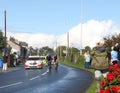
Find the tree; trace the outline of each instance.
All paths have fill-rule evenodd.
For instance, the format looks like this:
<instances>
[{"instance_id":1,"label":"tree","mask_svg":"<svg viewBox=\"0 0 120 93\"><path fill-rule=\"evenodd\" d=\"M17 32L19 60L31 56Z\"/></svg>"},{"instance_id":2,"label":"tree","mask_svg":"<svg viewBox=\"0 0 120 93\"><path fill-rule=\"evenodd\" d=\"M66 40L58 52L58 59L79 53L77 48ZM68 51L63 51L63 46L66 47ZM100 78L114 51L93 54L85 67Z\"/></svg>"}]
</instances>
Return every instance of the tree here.
<instances>
[{"instance_id":1,"label":"tree","mask_svg":"<svg viewBox=\"0 0 120 93\"><path fill-rule=\"evenodd\" d=\"M85 51L91 51L91 50L90 46L86 46L85 49Z\"/></svg>"},{"instance_id":2,"label":"tree","mask_svg":"<svg viewBox=\"0 0 120 93\"><path fill-rule=\"evenodd\" d=\"M0 29L0 49L1 51L4 47L4 40L3 33Z\"/></svg>"},{"instance_id":3,"label":"tree","mask_svg":"<svg viewBox=\"0 0 120 93\"><path fill-rule=\"evenodd\" d=\"M55 52L59 55L57 56L65 56L67 54L63 52L66 51L66 46L58 46L55 51L57 51Z\"/></svg>"},{"instance_id":4,"label":"tree","mask_svg":"<svg viewBox=\"0 0 120 93\"><path fill-rule=\"evenodd\" d=\"M43 47L39 49L40 55L46 55L47 53L51 53L52 54L54 52L53 49L47 46L46 46L44 47Z\"/></svg>"},{"instance_id":5,"label":"tree","mask_svg":"<svg viewBox=\"0 0 120 93\"><path fill-rule=\"evenodd\" d=\"M106 37L103 38L105 42L104 45L106 47L108 52L111 51L111 47L114 46L115 46L116 43L120 44L120 34L115 34L111 36L110 35Z\"/></svg>"}]
</instances>

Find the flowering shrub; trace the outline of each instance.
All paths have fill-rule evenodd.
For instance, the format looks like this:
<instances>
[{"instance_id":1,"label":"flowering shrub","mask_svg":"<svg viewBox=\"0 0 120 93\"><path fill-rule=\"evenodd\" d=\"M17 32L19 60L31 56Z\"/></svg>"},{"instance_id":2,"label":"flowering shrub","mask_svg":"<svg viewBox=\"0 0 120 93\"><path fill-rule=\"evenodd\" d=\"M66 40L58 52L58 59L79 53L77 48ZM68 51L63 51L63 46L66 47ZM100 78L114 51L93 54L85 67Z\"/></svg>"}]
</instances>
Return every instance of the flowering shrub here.
<instances>
[{"instance_id":1,"label":"flowering shrub","mask_svg":"<svg viewBox=\"0 0 120 93\"><path fill-rule=\"evenodd\" d=\"M105 79L101 80L100 85L101 85L101 89L100 89L99 93L120 93L120 69L118 64L114 64L109 67L109 72L107 74Z\"/></svg>"}]
</instances>

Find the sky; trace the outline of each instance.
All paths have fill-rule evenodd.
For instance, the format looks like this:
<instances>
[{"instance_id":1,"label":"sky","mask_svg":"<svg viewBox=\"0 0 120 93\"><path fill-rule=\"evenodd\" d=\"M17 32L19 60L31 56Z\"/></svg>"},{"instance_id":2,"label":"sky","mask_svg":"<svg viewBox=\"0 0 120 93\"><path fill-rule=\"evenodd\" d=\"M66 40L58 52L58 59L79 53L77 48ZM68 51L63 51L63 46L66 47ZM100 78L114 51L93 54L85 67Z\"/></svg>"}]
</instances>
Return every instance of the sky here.
<instances>
[{"instance_id":1,"label":"sky","mask_svg":"<svg viewBox=\"0 0 120 93\"><path fill-rule=\"evenodd\" d=\"M55 46L62 45L67 45L67 34L69 31L69 45L70 47L83 48L86 46L90 46L92 47L104 37L112 34L119 33L120 31L120 19L119 21L120 15L119 10L120 8L119 3L120 5L120 0L0 0L0 27L3 31L4 33L4 10L6 10L7 24L7 37L13 36L20 41L24 41L28 43L30 45L28 46L39 47L48 46L54 48ZM82 26L82 30L81 32L81 28Z\"/></svg>"}]
</instances>

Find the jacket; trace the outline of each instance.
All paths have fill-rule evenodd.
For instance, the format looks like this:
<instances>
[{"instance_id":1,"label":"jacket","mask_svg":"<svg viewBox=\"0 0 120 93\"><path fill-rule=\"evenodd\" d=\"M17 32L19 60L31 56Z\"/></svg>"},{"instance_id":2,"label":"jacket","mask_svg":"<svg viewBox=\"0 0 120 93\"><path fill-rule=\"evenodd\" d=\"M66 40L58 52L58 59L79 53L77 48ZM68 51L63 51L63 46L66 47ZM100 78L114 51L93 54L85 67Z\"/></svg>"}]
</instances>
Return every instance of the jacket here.
<instances>
[{"instance_id":1,"label":"jacket","mask_svg":"<svg viewBox=\"0 0 120 93\"><path fill-rule=\"evenodd\" d=\"M99 69L97 70L102 69L100 70L104 69L107 69L109 66L108 62L107 53L106 51L102 51L95 49L97 50L92 51L91 55L92 57L91 67L95 69Z\"/></svg>"}]
</instances>

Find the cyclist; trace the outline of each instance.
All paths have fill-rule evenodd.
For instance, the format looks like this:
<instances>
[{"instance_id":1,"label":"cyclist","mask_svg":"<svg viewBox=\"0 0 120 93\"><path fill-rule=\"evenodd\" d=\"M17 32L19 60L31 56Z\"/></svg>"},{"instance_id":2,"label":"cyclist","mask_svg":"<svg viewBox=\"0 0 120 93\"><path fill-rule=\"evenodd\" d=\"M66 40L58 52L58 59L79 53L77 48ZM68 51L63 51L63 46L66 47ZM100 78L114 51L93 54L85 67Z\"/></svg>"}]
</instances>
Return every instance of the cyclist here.
<instances>
[{"instance_id":1,"label":"cyclist","mask_svg":"<svg viewBox=\"0 0 120 93\"><path fill-rule=\"evenodd\" d=\"M51 66L52 58L50 53L48 53L46 57L47 67L47 71L48 73L51 69Z\"/></svg>"},{"instance_id":2,"label":"cyclist","mask_svg":"<svg viewBox=\"0 0 120 93\"><path fill-rule=\"evenodd\" d=\"M55 54L53 58L54 58L54 62L55 70L59 69L58 68L58 63L57 58L57 54Z\"/></svg>"}]
</instances>

